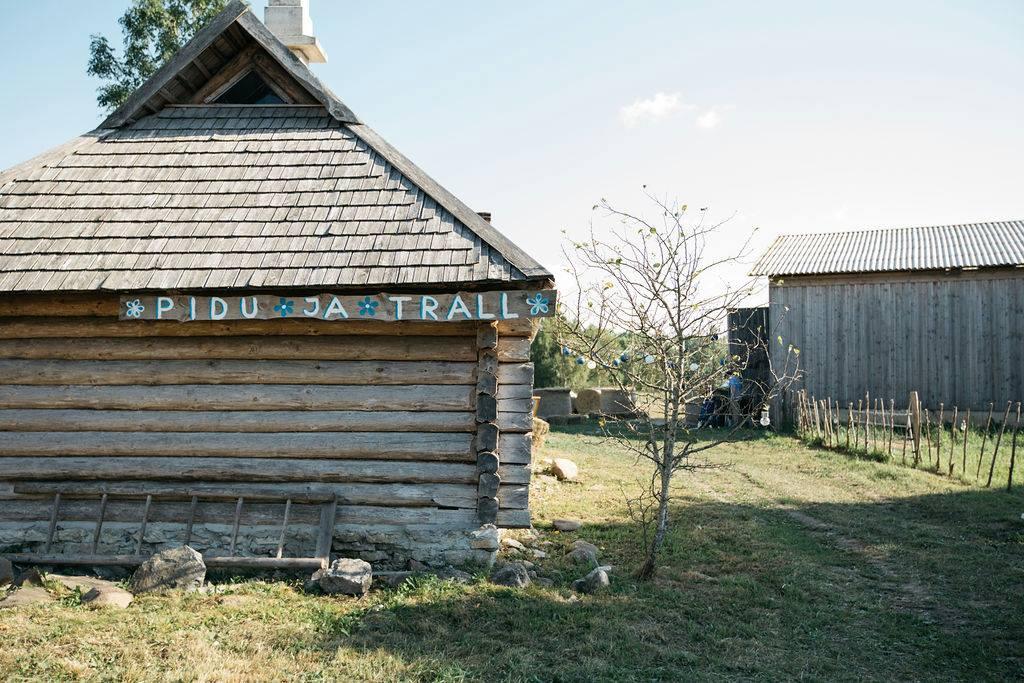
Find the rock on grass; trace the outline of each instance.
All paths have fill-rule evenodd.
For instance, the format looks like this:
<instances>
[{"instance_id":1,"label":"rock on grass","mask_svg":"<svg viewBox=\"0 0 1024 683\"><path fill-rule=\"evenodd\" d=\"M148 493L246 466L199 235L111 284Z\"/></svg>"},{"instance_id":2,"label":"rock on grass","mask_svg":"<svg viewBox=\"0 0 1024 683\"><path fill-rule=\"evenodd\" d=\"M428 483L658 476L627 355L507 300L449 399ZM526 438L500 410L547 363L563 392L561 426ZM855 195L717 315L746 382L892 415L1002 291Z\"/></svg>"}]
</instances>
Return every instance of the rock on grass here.
<instances>
[{"instance_id":1,"label":"rock on grass","mask_svg":"<svg viewBox=\"0 0 1024 683\"><path fill-rule=\"evenodd\" d=\"M583 577L573 582L572 589L577 592L587 594L593 594L605 589L610 585L609 578L606 571L599 566Z\"/></svg>"},{"instance_id":2,"label":"rock on grass","mask_svg":"<svg viewBox=\"0 0 1024 683\"><path fill-rule=\"evenodd\" d=\"M565 458L555 458L552 463L551 469L553 474L561 481L576 481L578 474L578 466L572 461Z\"/></svg>"},{"instance_id":3,"label":"rock on grass","mask_svg":"<svg viewBox=\"0 0 1024 683\"><path fill-rule=\"evenodd\" d=\"M134 573L129 582L129 590L134 594L165 591L175 589L196 590L202 586L206 575L206 566L200 553L187 545L162 551L148 558Z\"/></svg>"},{"instance_id":4,"label":"rock on grass","mask_svg":"<svg viewBox=\"0 0 1024 683\"><path fill-rule=\"evenodd\" d=\"M369 563L361 559L345 558L338 558L330 566L324 569L317 570L311 577L311 581L316 583L325 594L342 594L360 597L368 592L372 583L372 568Z\"/></svg>"},{"instance_id":5,"label":"rock on grass","mask_svg":"<svg viewBox=\"0 0 1024 683\"><path fill-rule=\"evenodd\" d=\"M530 585L531 581L527 568L521 563L517 562L513 562L504 565L496 569L492 574L490 578L491 583L504 586L516 588L524 588Z\"/></svg>"}]
</instances>

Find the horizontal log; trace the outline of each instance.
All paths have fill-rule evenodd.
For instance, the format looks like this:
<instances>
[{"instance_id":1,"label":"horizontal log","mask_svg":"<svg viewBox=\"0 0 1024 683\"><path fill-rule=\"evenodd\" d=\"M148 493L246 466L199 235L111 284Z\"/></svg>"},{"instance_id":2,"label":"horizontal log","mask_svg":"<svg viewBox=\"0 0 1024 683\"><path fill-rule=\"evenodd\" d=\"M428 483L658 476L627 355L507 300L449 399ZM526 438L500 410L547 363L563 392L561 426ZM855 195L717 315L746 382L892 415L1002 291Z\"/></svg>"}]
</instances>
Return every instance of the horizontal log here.
<instances>
[{"instance_id":1,"label":"horizontal log","mask_svg":"<svg viewBox=\"0 0 1024 683\"><path fill-rule=\"evenodd\" d=\"M524 337L500 337L497 348L499 361L504 362L526 362L530 361L530 357L531 339Z\"/></svg>"},{"instance_id":2,"label":"horizontal log","mask_svg":"<svg viewBox=\"0 0 1024 683\"><path fill-rule=\"evenodd\" d=\"M35 409L0 409L0 431L101 431L124 432L299 432L350 431L471 432L477 429L474 414L470 412L359 411L210 411Z\"/></svg>"},{"instance_id":3,"label":"horizontal log","mask_svg":"<svg viewBox=\"0 0 1024 683\"><path fill-rule=\"evenodd\" d=\"M531 479L531 470L529 465L515 464L501 464L498 471L504 485L529 484Z\"/></svg>"},{"instance_id":4,"label":"horizontal log","mask_svg":"<svg viewBox=\"0 0 1024 683\"><path fill-rule=\"evenodd\" d=\"M16 293L5 296L0 302L0 317L29 316L101 316L116 317L120 310L119 295L114 293L78 293L61 292L57 293Z\"/></svg>"},{"instance_id":5,"label":"horizontal log","mask_svg":"<svg viewBox=\"0 0 1024 683\"><path fill-rule=\"evenodd\" d=\"M0 457L0 481L49 480L141 480L223 482L426 482L476 483L478 475L476 463L423 462L380 460L322 460L251 458L85 457L13 457Z\"/></svg>"},{"instance_id":6,"label":"horizontal log","mask_svg":"<svg viewBox=\"0 0 1024 683\"><path fill-rule=\"evenodd\" d=\"M529 509L499 509L496 525L500 528L528 528L532 525L530 513Z\"/></svg>"},{"instance_id":7,"label":"horizontal log","mask_svg":"<svg viewBox=\"0 0 1024 683\"><path fill-rule=\"evenodd\" d=\"M540 328L541 320L532 318L521 318L517 319L504 320L497 322L499 337L523 337L532 340L536 335Z\"/></svg>"},{"instance_id":8,"label":"horizontal log","mask_svg":"<svg viewBox=\"0 0 1024 683\"><path fill-rule=\"evenodd\" d=\"M306 384L329 385L414 385L418 384L449 385L470 384L474 382L475 364L467 362L422 361L351 361L281 360L270 362L255 360L171 360L145 361L33 360L0 360L0 380L5 384L32 385L171 385L194 384Z\"/></svg>"},{"instance_id":9,"label":"horizontal log","mask_svg":"<svg viewBox=\"0 0 1024 683\"><path fill-rule=\"evenodd\" d=\"M0 339L25 338L65 338L110 337L131 338L160 336L177 337L258 335L263 336L327 336L376 335L399 336L458 336L475 337L476 323L466 322L427 323L421 322L391 322L360 320L351 320L342 322L293 319L275 320L196 321L183 324L177 321L162 321L126 322L117 320L116 311L114 316L94 317L87 313L76 314L72 317L4 317L0 325ZM4 310L4 304L0 302L0 310Z\"/></svg>"},{"instance_id":10,"label":"horizontal log","mask_svg":"<svg viewBox=\"0 0 1024 683\"><path fill-rule=\"evenodd\" d=\"M156 499L188 500L195 495L203 502L212 500L235 501L241 496L247 502L283 502L289 498L295 503L317 503L334 499L341 505L356 505L467 508L475 508L477 495L472 484L435 483L411 484L358 483L304 485L294 484L229 483L221 484L203 483L185 484L145 481L31 481L15 483L14 490L16 494L51 496L60 491L63 500L87 499L98 500L105 492L113 500L151 495ZM524 507L526 486L514 485L501 488L509 507Z\"/></svg>"},{"instance_id":11,"label":"horizontal log","mask_svg":"<svg viewBox=\"0 0 1024 683\"><path fill-rule=\"evenodd\" d=\"M532 412L532 405L533 389L532 384L501 384L498 388L498 399L524 399L531 400L531 405L530 412Z\"/></svg>"},{"instance_id":12,"label":"horizontal log","mask_svg":"<svg viewBox=\"0 0 1024 683\"><path fill-rule=\"evenodd\" d=\"M499 412L497 418L497 422L499 429L503 432L513 432L520 433L532 431L532 415L528 413L517 413Z\"/></svg>"},{"instance_id":13,"label":"horizontal log","mask_svg":"<svg viewBox=\"0 0 1024 683\"><path fill-rule=\"evenodd\" d=\"M467 508L449 509L428 507L369 506L338 506L335 528L337 532L371 533L375 530L388 530L391 526L413 531L469 530L477 527L476 510ZM0 524L47 523L52 510L52 500L23 499L16 505L6 505L0 508ZM245 526L279 528L283 521L283 503L253 503L243 505L240 524ZM90 528L97 518L99 501L71 500L62 503L58 520L58 528L69 524ZM104 524L130 524L130 531L137 531L145 500L133 501L108 501ZM148 520L151 524L169 524L185 526L191 507L189 502L153 501ZM200 524L215 524L230 528L234 521L235 503L201 502L197 505L195 523ZM290 525L319 527L321 505L293 504L290 516ZM528 509L520 508L507 508L499 512L511 523L529 517Z\"/></svg>"},{"instance_id":14,"label":"horizontal log","mask_svg":"<svg viewBox=\"0 0 1024 683\"><path fill-rule=\"evenodd\" d=\"M95 386L74 385L55 386L0 385L0 408L85 408L107 410L261 410L466 411L475 410L475 387L456 385L357 386L345 385L241 385Z\"/></svg>"},{"instance_id":15,"label":"horizontal log","mask_svg":"<svg viewBox=\"0 0 1024 683\"><path fill-rule=\"evenodd\" d=\"M143 432L127 435L122 432L9 432L0 439L0 456L99 456L103 457L132 456L248 458L295 458L433 460L476 462L476 454L472 451L473 435L460 433L358 432L276 433L225 433Z\"/></svg>"},{"instance_id":16,"label":"horizontal log","mask_svg":"<svg viewBox=\"0 0 1024 683\"><path fill-rule=\"evenodd\" d=\"M532 385L534 374L534 367L532 363L501 363L498 367L498 380L500 384L527 384Z\"/></svg>"},{"instance_id":17,"label":"horizontal log","mask_svg":"<svg viewBox=\"0 0 1024 683\"><path fill-rule=\"evenodd\" d=\"M108 360L156 360L165 359L188 360L230 359L295 360L419 360L476 361L477 355L474 338L466 336L427 336L407 337L384 335L345 335L328 337L302 336L250 336L174 338L168 336L135 338L98 337L78 338L72 343L56 338L34 339L0 339L0 358Z\"/></svg>"},{"instance_id":18,"label":"horizontal log","mask_svg":"<svg viewBox=\"0 0 1024 683\"><path fill-rule=\"evenodd\" d=\"M498 452L500 461L504 464L530 464L532 455L532 434L516 434L512 433L506 434L502 433L499 438L499 447Z\"/></svg>"},{"instance_id":19,"label":"horizontal log","mask_svg":"<svg viewBox=\"0 0 1024 683\"><path fill-rule=\"evenodd\" d=\"M499 388L498 410L501 412L516 412L532 414L533 405L532 398L505 398L501 396Z\"/></svg>"}]
</instances>

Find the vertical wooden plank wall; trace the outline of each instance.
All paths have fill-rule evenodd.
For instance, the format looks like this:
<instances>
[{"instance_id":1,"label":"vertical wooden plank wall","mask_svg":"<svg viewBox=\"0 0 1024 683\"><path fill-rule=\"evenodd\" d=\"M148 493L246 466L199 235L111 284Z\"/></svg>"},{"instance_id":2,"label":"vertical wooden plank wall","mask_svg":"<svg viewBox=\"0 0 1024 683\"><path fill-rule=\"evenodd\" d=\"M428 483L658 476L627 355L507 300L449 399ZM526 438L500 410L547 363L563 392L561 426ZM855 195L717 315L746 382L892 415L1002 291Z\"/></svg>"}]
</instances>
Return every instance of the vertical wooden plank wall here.
<instances>
[{"instance_id":1,"label":"vertical wooden plank wall","mask_svg":"<svg viewBox=\"0 0 1024 683\"><path fill-rule=\"evenodd\" d=\"M294 498L291 520L315 526L319 511L311 499L328 494L339 500L337 534L411 531L423 538L432 530L471 530L480 526L482 496L492 500L485 519L506 527L529 526L531 364L527 362L531 328L510 323L480 335L477 323L412 324L351 321L336 325L297 320L214 323L118 323L116 297L94 296L63 298L24 297L0 302L0 526L47 521L54 492L72 490L60 507L62 523L92 523L102 493L109 492L104 526L138 520L138 504L129 494L152 490L151 523L186 524L192 495L200 495L196 524L231 523L237 497L245 496L241 524L279 526L285 495ZM499 459L481 479L480 425L490 425Z\"/></svg>"},{"instance_id":2,"label":"vertical wooden plank wall","mask_svg":"<svg viewBox=\"0 0 1024 683\"><path fill-rule=\"evenodd\" d=\"M983 410L990 401L999 405L1024 397L1024 272L991 274L979 270L955 276L908 274L820 277L786 277L781 285L770 285L773 365L781 366L789 343L800 349L800 363L804 376L801 386L817 397L829 397L845 406L866 394L905 401L910 391L918 391L925 406L956 405L961 409Z\"/></svg>"}]
</instances>

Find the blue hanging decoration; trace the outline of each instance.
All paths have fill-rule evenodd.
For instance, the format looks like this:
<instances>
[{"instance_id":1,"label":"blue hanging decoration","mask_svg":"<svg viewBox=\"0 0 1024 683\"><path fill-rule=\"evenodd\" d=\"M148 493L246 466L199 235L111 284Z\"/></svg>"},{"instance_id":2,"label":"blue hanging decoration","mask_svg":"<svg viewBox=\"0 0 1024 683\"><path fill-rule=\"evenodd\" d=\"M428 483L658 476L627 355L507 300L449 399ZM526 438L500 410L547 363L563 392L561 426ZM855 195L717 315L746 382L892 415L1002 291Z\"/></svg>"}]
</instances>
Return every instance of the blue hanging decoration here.
<instances>
[{"instance_id":1,"label":"blue hanging decoration","mask_svg":"<svg viewBox=\"0 0 1024 683\"><path fill-rule=\"evenodd\" d=\"M719 362L720 366L725 366L726 362L725 359L720 359Z\"/></svg>"},{"instance_id":2,"label":"blue hanging decoration","mask_svg":"<svg viewBox=\"0 0 1024 683\"><path fill-rule=\"evenodd\" d=\"M719 337L720 336L716 333L711 335L711 340L713 341L717 341Z\"/></svg>"},{"instance_id":3,"label":"blue hanging decoration","mask_svg":"<svg viewBox=\"0 0 1024 683\"><path fill-rule=\"evenodd\" d=\"M625 352L621 354L620 359L623 363L628 362L630 358L629 354Z\"/></svg>"},{"instance_id":4,"label":"blue hanging decoration","mask_svg":"<svg viewBox=\"0 0 1024 683\"><path fill-rule=\"evenodd\" d=\"M613 367L619 367L621 363L622 362L618 359L614 359L612 362Z\"/></svg>"},{"instance_id":5,"label":"blue hanging decoration","mask_svg":"<svg viewBox=\"0 0 1024 683\"><path fill-rule=\"evenodd\" d=\"M571 351L568 346L562 346L561 351L561 352L563 356L567 356L571 355Z\"/></svg>"},{"instance_id":6,"label":"blue hanging decoration","mask_svg":"<svg viewBox=\"0 0 1024 683\"><path fill-rule=\"evenodd\" d=\"M576 361L575 361L577 365L584 365L586 361L585 361L584 357L580 356L578 358L577 356Z\"/></svg>"}]
</instances>

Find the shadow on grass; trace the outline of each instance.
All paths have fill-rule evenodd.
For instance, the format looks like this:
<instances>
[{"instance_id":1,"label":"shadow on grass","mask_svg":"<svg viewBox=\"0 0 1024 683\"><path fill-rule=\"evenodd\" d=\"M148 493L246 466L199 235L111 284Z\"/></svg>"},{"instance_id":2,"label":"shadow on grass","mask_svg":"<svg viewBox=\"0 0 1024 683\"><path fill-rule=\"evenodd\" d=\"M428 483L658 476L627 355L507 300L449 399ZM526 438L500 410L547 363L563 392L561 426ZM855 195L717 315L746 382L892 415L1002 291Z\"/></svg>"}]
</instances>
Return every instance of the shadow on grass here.
<instances>
[{"instance_id":1,"label":"shadow on grass","mask_svg":"<svg viewBox=\"0 0 1024 683\"><path fill-rule=\"evenodd\" d=\"M308 648L393 656L412 664L421 680L652 680L821 678L906 679L971 679L981 670L994 679L1019 679L1024 669L1019 637L1024 631L1022 610L1000 608L1007 596L1024 595L1024 523L1020 520L1024 496L994 491L969 491L853 504L816 504L776 507L683 500L672 511L673 527L654 582L638 583L631 578L636 529L622 524L585 525L579 534L552 535L551 557L557 558L577 536L603 547L602 561L615 565L610 592L576 598L567 585L585 571L553 558L543 566L556 586L515 591L480 583L465 588L431 580L386 594L373 606L335 622L325 616Z\"/></svg>"}]
</instances>

